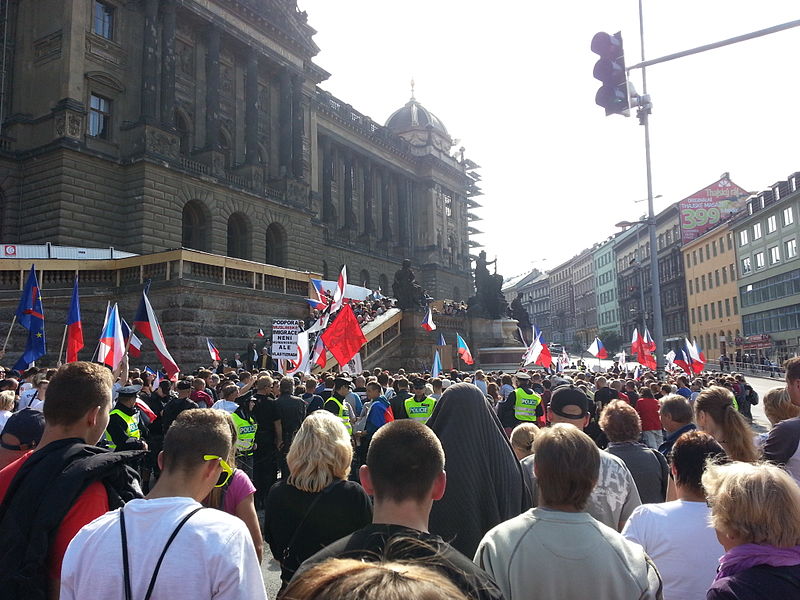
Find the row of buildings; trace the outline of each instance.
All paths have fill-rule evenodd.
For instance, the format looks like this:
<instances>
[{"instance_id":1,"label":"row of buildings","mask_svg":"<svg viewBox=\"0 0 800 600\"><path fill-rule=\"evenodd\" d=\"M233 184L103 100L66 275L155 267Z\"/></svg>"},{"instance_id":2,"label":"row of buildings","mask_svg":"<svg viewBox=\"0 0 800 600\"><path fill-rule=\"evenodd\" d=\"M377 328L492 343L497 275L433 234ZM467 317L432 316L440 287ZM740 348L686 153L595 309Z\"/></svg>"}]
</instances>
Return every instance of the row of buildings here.
<instances>
[{"instance_id":1,"label":"row of buildings","mask_svg":"<svg viewBox=\"0 0 800 600\"><path fill-rule=\"evenodd\" d=\"M695 339L708 357L715 358L722 354L780 361L799 352L800 344L800 269L797 244L800 237L800 172L754 195L733 184L727 174L713 184L656 214L657 246L665 351L679 347L685 338ZM621 336L624 348L629 342L633 329L646 324L653 331L650 266L652 258L646 218L637 221L619 223L620 232L582 252L547 272L534 271L508 282L503 291L511 301L518 293L533 322L548 333L548 339L582 351L595 336Z\"/></svg>"}]
</instances>

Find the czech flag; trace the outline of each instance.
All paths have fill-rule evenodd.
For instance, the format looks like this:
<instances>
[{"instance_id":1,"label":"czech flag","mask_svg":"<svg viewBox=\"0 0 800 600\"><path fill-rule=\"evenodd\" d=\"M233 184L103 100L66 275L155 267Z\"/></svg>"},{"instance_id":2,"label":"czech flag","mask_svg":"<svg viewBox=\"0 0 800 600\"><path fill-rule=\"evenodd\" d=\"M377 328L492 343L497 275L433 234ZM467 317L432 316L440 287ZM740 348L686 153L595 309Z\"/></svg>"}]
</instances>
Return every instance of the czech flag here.
<instances>
[{"instance_id":1,"label":"czech flag","mask_svg":"<svg viewBox=\"0 0 800 600\"><path fill-rule=\"evenodd\" d=\"M691 360L688 355L686 350L680 347L676 352L672 362L679 367L684 370L687 374L692 375L693 373L691 366Z\"/></svg>"},{"instance_id":2,"label":"czech flag","mask_svg":"<svg viewBox=\"0 0 800 600\"><path fill-rule=\"evenodd\" d=\"M218 362L221 362L221 356L218 350L208 337L207 340L207 345L210 355L211 359Z\"/></svg>"},{"instance_id":3,"label":"czech flag","mask_svg":"<svg viewBox=\"0 0 800 600\"><path fill-rule=\"evenodd\" d=\"M346 265L343 265L337 282L337 286L334 292L331 312L334 313L342 308L345 298L345 293L347 282Z\"/></svg>"},{"instance_id":4,"label":"czech flag","mask_svg":"<svg viewBox=\"0 0 800 600\"><path fill-rule=\"evenodd\" d=\"M436 325L433 320L432 313L432 309L429 307L425 316L420 326L427 331L432 331L436 329Z\"/></svg>"},{"instance_id":5,"label":"czech flag","mask_svg":"<svg viewBox=\"0 0 800 600\"><path fill-rule=\"evenodd\" d=\"M644 337L642 341L645 348L651 353L656 351L656 344L651 336L649 331L647 327L645 327Z\"/></svg>"},{"instance_id":6,"label":"czech flag","mask_svg":"<svg viewBox=\"0 0 800 600\"><path fill-rule=\"evenodd\" d=\"M122 331L117 304L115 303L110 309L107 319L100 337L100 343L98 351L98 361L110 366L113 370L119 365L123 358L125 350L125 344Z\"/></svg>"},{"instance_id":7,"label":"czech flag","mask_svg":"<svg viewBox=\"0 0 800 600\"><path fill-rule=\"evenodd\" d=\"M84 346L84 342L79 302L79 296L78 279L76 276L74 284L71 301L66 322L67 327L66 354L66 363L78 361L78 353Z\"/></svg>"},{"instance_id":8,"label":"czech flag","mask_svg":"<svg viewBox=\"0 0 800 600\"><path fill-rule=\"evenodd\" d=\"M634 328L631 344L631 354L637 354L637 355L642 353L642 347L643 341L641 337L638 332L638 328Z\"/></svg>"},{"instance_id":9,"label":"czech flag","mask_svg":"<svg viewBox=\"0 0 800 600\"><path fill-rule=\"evenodd\" d=\"M595 337L594 341L587 350L591 354L599 359L606 359L608 356L608 354L602 343L598 337Z\"/></svg>"},{"instance_id":10,"label":"czech flag","mask_svg":"<svg viewBox=\"0 0 800 600\"><path fill-rule=\"evenodd\" d=\"M131 331L131 329L125 320L121 317L121 324L124 341L128 348L129 355L133 357L139 357L141 354L142 341ZM130 344L128 341L130 337Z\"/></svg>"},{"instance_id":11,"label":"czech flag","mask_svg":"<svg viewBox=\"0 0 800 600\"><path fill-rule=\"evenodd\" d=\"M431 377L438 377L442 370L442 366L439 352L437 349L435 352L431 373Z\"/></svg>"},{"instance_id":12,"label":"czech flag","mask_svg":"<svg viewBox=\"0 0 800 600\"><path fill-rule=\"evenodd\" d=\"M446 344L445 339L443 335L443 333L440 333L438 345L441 346L445 346Z\"/></svg>"},{"instance_id":13,"label":"czech flag","mask_svg":"<svg viewBox=\"0 0 800 600\"><path fill-rule=\"evenodd\" d=\"M256 337L262 338L266 336L265 335L263 329L259 328L258 333L257 331Z\"/></svg>"},{"instance_id":14,"label":"czech flag","mask_svg":"<svg viewBox=\"0 0 800 600\"><path fill-rule=\"evenodd\" d=\"M463 338L457 332L457 352L460 358L468 365L474 364L474 360L467 344Z\"/></svg>"},{"instance_id":15,"label":"czech flag","mask_svg":"<svg viewBox=\"0 0 800 600\"><path fill-rule=\"evenodd\" d=\"M326 365L327 361L327 354L323 340L321 335L317 337L310 361L312 365L316 365L324 369Z\"/></svg>"},{"instance_id":16,"label":"czech flag","mask_svg":"<svg viewBox=\"0 0 800 600\"><path fill-rule=\"evenodd\" d=\"M157 318L147 295L147 287L142 291L142 296L134 322L134 327L154 343L156 353L169 379L172 380L176 378L180 370L176 362L169 352L159 324Z\"/></svg>"}]
</instances>

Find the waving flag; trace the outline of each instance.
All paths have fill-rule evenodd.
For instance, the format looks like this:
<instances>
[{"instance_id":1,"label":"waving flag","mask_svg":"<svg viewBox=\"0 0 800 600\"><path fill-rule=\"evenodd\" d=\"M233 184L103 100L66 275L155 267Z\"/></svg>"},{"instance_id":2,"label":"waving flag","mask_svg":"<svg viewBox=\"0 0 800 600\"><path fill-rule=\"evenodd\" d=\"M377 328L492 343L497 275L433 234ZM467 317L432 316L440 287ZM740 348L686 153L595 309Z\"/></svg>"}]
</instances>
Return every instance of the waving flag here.
<instances>
[{"instance_id":1,"label":"waving flag","mask_svg":"<svg viewBox=\"0 0 800 600\"><path fill-rule=\"evenodd\" d=\"M169 379L172 380L176 378L180 370L177 364L169 352L159 324L148 297L146 287L143 291L139 307L134 322L135 328L154 343L156 353Z\"/></svg>"},{"instance_id":2,"label":"waving flag","mask_svg":"<svg viewBox=\"0 0 800 600\"><path fill-rule=\"evenodd\" d=\"M674 362L676 355L675 351L671 350L665 356L666 361L668 365L672 365Z\"/></svg>"},{"instance_id":3,"label":"waving flag","mask_svg":"<svg viewBox=\"0 0 800 600\"><path fill-rule=\"evenodd\" d=\"M692 375L693 373L691 366L691 360L688 355L687 351L683 348L680 348L674 353L675 355L672 362L679 367L684 370L687 374Z\"/></svg>"},{"instance_id":4,"label":"waving flag","mask_svg":"<svg viewBox=\"0 0 800 600\"><path fill-rule=\"evenodd\" d=\"M215 345L211 342L209 338L205 338L207 339L207 345L211 359L214 361L221 362L221 356L218 350Z\"/></svg>"},{"instance_id":5,"label":"waving flag","mask_svg":"<svg viewBox=\"0 0 800 600\"><path fill-rule=\"evenodd\" d=\"M34 264L32 265L21 295L19 304L16 313L17 320L28 332L26 346L22 355L13 368L21 372L28 368L30 364L34 362L46 353L45 324L40 290Z\"/></svg>"},{"instance_id":6,"label":"waving flag","mask_svg":"<svg viewBox=\"0 0 800 600\"><path fill-rule=\"evenodd\" d=\"M654 353L656 350L656 344L651 336L649 331L647 327L645 327L644 336L642 342L644 346L649 352Z\"/></svg>"},{"instance_id":7,"label":"waving flag","mask_svg":"<svg viewBox=\"0 0 800 600\"><path fill-rule=\"evenodd\" d=\"M331 308L331 312L334 313L342 308L345 298L345 291L347 283L346 265L343 265L338 279L336 288L333 295L333 300Z\"/></svg>"},{"instance_id":8,"label":"waving flag","mask_svg":"<svg viewBox=\"0 0 800 600\"><path fill-rule=\"evenodd\" d=\"M420 326L427 331L432 331L436 329L436 325L433 320L432 310L429 306L427 312Z\"/></svg>"},{"instance_id":9,"label":"waving flag","mask_svg":"<svg viewBox=\"0 0 800 600\"><path fill-rule=\"evenodd\" d=\"M440 351L436 350L434 356L433 363L431 371L431 377L438 377L442 370L442 366L439 352Z\"/></svg>"},{"instance_id":10,"label":"waving flag","mask_svg":"<svg viewBox=\"0 0 800 600\"><path fill-rule=\"evenodd\" d=\"M99 341L98 360L114 369L119 365L123 358L125 351L125 346L117 304L115 303L110 310Z\"/></svg>"},{"instance_id":11,"label":"waving flag","mask_svg":"<svg viewBox=\"0 0 800 600\"><path fill-rule=\"evenodd\" d=\"M298 351L297 358L294 360L286 360L286 366L285 375L292 375L300 373L310 373L309 344L309 335L307 331L303 331L298 334L298 343L297 341Z\"/></svg>"},{"instance_id":12,"label":"waving flag","mask_svg":"<svg viewBox=\"0 0 800 600\"><path fill-rule=\"evenodd\" d=\"M702 354L696 342L692 343L687 339L685 337L686 353L689 360L689 365L691 369L691 374L699 374L704 368L705 362L705 358Z\"/></svg>"},{"instance_id":13,"label":"waving flag","mask_svg":"<svg viewBox=\"0 0 800 600\"><path fill-rule=\"evenodd\" d=\"M336 318L320 336L326 347L341 366L346 365L367 341L350 305L344 305Z\"/></svg>"},{"instance_id":14,"label":"waving flag","mask_svg":"<svg viewBox=\"0 0 800 600\"><path fill-rule=\"evenodd\" d=\"M457 332L457 353L462 360L468 365L474 364L474 360L467 344L463 338Z\"/></svg>"},{"instance_id":15,"label":"waving flag","mask_svg":"<svg viewBox=\"0 0 800 600\"><path fill-rule=\"evenodd\" d=\"M445 337L444 339L443 333L440 333L438 344L440 346L446 346Z\"/></svg>"},{"instance_id":16,"label":"waving flag","mask_svg":"<svg viewBox=\"0 0 800 600\"><path fill-rule=\"evenodd\" d=\"M601 341L598 337L595 337L594 341L587 350L592 355L599 359L605 359L609 356Z\"/></svg>"},{"instance_id":17,"label":"waving flag","mask_svg":"<svg viewBox=\"0 0 800 600\"><path fill-rule=\"evenodd\" d=\"M256 337L262 338L266 336L265 335L263 329L259 328L258 333L257 331Z\"/></svg>"},{"instance_id":18,"label":"waving flag","mask_svg":"<svg viewBox=\"0 0 800 600\"><path fill-rule=\"evenodd\" d=\"M78 279L76 275L73 288L72 296L66 322L67 328L66 353L66 363L78 361L78 353L84 347L84 343L79 301Z\"/></svg>"},{"instance_id":19,"label":"waving flag","mask_svg":"<svg viewBox=\"0 0 800 600\"><path fill-rule=\"evenodd\" d=\"M622 351L617 355L618 357L618 364L621 368L625 369L626 365L626 355L624 350L620 350Z\"/></svg>"},{"instance_id":20,"label":"waving flag","mask_svg":"<svg viewBox=\"0 0 800 600\"><path fill-rule=\"evenodd\" d=\"M121 326L123 335L124 342L128 348L129 355L133 357L139 357L141 354L142 341L131 331L131 329L125 320L120 317ZM130 337L130 343L128 342Z\"/></svg>"},{"instance_id":21,"label":"waving flag","mask_svg":"<svg viewBox=\"0 0 800 600\"><path fill-rule=\"evenodd\" d=\"M327 352L321 336L318 336L315 343L310 361L312 365L316 365L323 369L325 368L327 361Z\"/></svg>"},{"instance_id":22,"label":"waving flag","mask_svg":"<svg viewBox=\"0 0 800 600\"><path fill-rule=\"evenodd\" d=\"M637 355L642 353L643 338L639 335L638 328L634 328L631 344L631 354L637 354Z\"/></svg>"}]
</instances>

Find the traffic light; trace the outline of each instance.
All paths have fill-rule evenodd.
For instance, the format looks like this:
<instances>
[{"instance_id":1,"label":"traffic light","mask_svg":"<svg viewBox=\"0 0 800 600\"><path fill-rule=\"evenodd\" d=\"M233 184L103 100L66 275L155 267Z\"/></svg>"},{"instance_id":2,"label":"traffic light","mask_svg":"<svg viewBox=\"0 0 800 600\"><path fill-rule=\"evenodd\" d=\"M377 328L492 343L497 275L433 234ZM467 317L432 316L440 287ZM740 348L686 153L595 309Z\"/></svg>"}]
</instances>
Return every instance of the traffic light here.
<instances>
[{"instance_id":1,"label":"traffic light","mask_svg":"<svg viewBox=\"0 0 800 600\"><path fill-rule=\"evenodd\" d=\"M619 114L630 117L629 108L630 108L627 77L625 66L622 37L620 31L613 35L603 32L599 32L593 37L590 49L601 57L595 65L593 73L595 78L600 80L603 84L596 94L596 103L605 109L606 115Z\"/></svg>"}]
</instances>

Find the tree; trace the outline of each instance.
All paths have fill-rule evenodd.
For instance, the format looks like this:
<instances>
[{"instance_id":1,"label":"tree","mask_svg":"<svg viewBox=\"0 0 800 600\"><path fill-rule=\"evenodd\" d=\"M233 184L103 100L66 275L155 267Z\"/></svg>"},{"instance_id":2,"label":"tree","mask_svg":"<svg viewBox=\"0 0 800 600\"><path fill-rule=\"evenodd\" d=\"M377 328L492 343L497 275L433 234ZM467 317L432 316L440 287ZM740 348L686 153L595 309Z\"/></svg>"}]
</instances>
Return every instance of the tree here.
<instances>
[{"instance_id":1,"label":"tree","mask_svg":"<svg viewBox=\"0 0 800 600\"><path fill-rule=\"evenodd\" d=\"M621 335L617 332L613 330L604 330L599 333L599 337L607 351L610 358L613 358L621 349L623 341Z\"/></svg>"}]
</instances>

